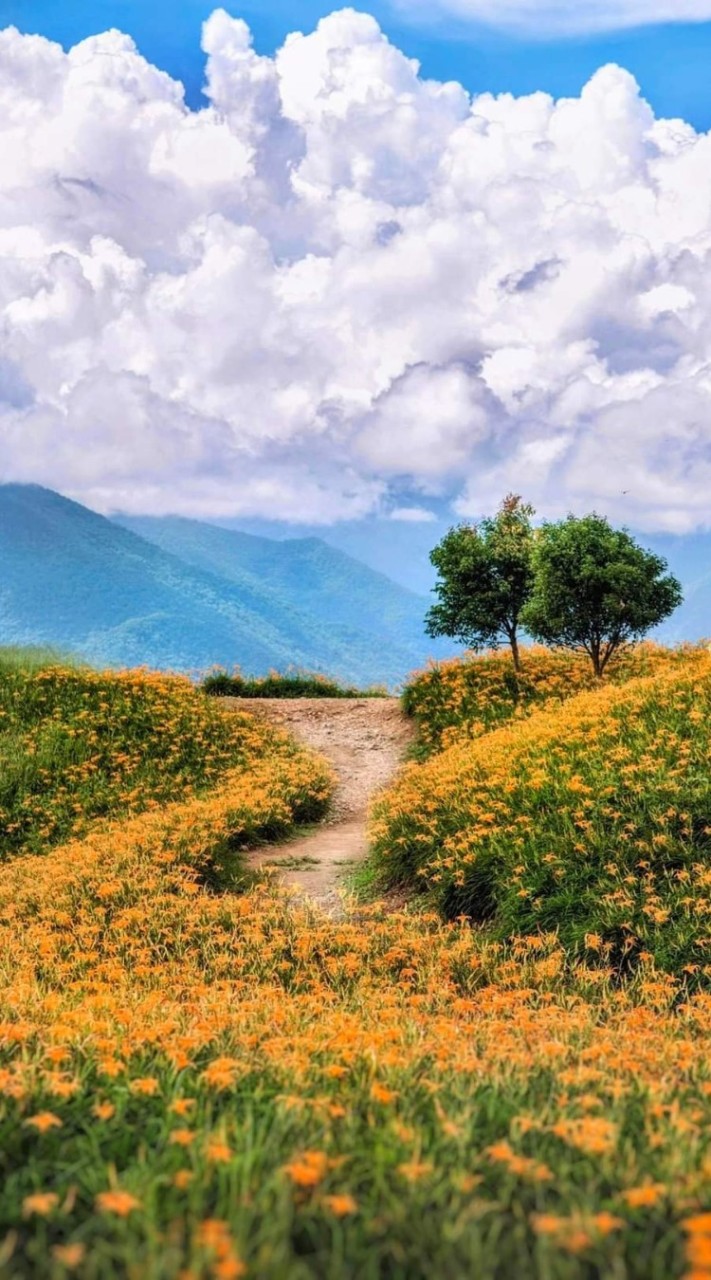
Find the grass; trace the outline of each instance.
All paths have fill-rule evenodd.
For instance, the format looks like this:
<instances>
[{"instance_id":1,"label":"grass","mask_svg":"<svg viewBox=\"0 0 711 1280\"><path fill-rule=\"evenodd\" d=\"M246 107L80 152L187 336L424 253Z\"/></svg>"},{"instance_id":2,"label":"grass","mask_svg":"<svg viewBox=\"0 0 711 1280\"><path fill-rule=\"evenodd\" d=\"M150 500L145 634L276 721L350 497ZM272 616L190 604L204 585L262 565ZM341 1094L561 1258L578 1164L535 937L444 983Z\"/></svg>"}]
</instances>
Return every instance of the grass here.
<instances>
[{"instance_id":1,"label":"grass","mask_svg":"<svg viewBox=\"0 0 711 1280\"><path fill-rule=\"evenodd\" d=\"M324 676L310 673L272 673L267 677L252 678L236 673L231 675L224 671L216 671L205 677L201 687L206 694L217 697L226 696L245 698L368 698L389 696L385 688L362 689L340 685Z\"/></svg>"},{"instance_id":2,"label":"grass","mask_svg":"<svg viewBox=\"0 0 711 1280\"><path fill-rule=\"evenodd\" d=\"M64 668L86 668L84 663L79 658L48 647L30 646L0 646L0 678L11 673L21 672L26 674L35 673L50 667L62 666Z\"/></svg>"},{"instance_id":3,"label":"grass","mask_svg":"<svg viewBox=\"0 0 711 1280\"><path fill-rule=\"evenodd\" d=\"M700 823L708 773L709 672L671 659L659 674L559 700L471 741L465 736L423 765L411 764L382 801L377 824L392 826L379 856L429 868L426 889L408 910L375 903L343 922L327 919L265 884L232 893L223 872L255 838L275 838L323 807L330 784L325 768L282 736L249 741L242 758L203 790L103 822L47 851L26 852L0 868L0 1267L7 1280L238 1280L431 1280L431 1276L488 1280L708 1280L711 1275L711 1011L707 975L660 963L676 946L669 919L655 919L665 893L679 894L672 914L694 928L710 915L708 853ZM653 934L626 968L604 946L565 932L579 887L556 922L539 913L554 908L564 875L605 874L602 852L619 869L613 892L630 892L625 920ZM489 923L442 919L447 887L493 839L503 868L493 887L518 915L498 937ZM691 880L677 879L678 862L695 846ZM584 907L590 916L602 909L593 893ZM431 867L432 857L453 858L452 866Z\"/></svg>"}]
</instances>

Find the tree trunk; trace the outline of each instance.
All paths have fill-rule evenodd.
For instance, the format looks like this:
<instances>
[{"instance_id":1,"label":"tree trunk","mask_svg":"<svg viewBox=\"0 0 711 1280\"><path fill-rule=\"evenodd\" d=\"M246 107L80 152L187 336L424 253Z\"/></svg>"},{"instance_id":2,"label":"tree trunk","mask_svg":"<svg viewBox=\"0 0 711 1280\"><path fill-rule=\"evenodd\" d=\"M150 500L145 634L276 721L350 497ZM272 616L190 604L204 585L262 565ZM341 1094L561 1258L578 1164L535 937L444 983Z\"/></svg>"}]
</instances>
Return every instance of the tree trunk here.
<instances>
[{"instance_id":1,"label":"tree trunk","mask_svg":"<svg viewBox=\"0 0 711 1280\"><path fill-rule=\"evenodd\" d=\"M516 633L512 632L509 637L513 660L514 669L517 674L520 672L521 668L519 647Z\"/></svg>"}]
</instances>

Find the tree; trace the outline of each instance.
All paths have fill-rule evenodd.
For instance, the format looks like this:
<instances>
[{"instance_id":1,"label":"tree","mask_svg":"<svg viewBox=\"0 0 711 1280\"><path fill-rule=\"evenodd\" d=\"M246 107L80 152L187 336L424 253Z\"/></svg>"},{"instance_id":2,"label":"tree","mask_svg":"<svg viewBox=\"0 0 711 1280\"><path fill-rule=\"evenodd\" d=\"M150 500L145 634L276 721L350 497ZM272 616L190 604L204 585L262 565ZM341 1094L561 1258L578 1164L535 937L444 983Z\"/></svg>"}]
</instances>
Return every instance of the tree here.
<instances>
[{"instance_id":1,"label":"tree","mask_svg":"<svg viewBox=\"0 0 711 1280\"><path fill-rule=\"evenodd\" d=\"M648 631L669 616L683 600L681 584L667 572L667 561L641 547L625 529L615 530L606 519L594 514L579 518L571 516L561 522L545 524L537 531L533 555L535 587L522 615L523 625L534 638L552 645L586 652L590 657L597 677L602 677L612 656L625 645L641 639Z\"/></svg>"},{"instance_id":2,"label":"tree","mask_svg":"<svg viewBox=\"0 0 711 1280\"><path fill-rule=\"evenodd\" d=\"M450 530L439 545L432 551L430 558L440 577L434 589L440 600L429 611L426 622L428 635L455 638L472 649L497 648L503 640L511 646L515 671L520 671L518 635L521 611L533 588L531 557L533 538L532 523L533 509L516 495L508 495L495 516L482 520L479 525L463 524Z\"/></svg>"}]
</instances>

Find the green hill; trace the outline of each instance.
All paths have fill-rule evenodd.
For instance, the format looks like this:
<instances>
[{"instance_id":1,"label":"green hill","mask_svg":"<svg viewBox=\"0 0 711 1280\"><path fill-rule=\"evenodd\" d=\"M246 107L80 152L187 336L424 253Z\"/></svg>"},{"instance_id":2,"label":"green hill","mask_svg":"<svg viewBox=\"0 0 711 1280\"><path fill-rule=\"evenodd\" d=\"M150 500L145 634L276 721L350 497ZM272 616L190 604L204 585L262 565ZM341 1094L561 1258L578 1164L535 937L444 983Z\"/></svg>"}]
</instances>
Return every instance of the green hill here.
<instances>
[{"instance_id":1,"label":"green hill","mask_svg":"<svg viewBox=\"0 0 711 1280\"><path fill-rule=\"evenodd\" d=\"M118 517L118 523L194 567L217 575L237 585L266 583L285 608L297 609L330 628L339 628L352 645L365 633L394 645L396 650L407 655L406 663L410 667L420 664L424 656L444 647L424 637L423 620L428 601L318 538L274 540L178 517L124 517Z\"/></svg>"}]
</instances>

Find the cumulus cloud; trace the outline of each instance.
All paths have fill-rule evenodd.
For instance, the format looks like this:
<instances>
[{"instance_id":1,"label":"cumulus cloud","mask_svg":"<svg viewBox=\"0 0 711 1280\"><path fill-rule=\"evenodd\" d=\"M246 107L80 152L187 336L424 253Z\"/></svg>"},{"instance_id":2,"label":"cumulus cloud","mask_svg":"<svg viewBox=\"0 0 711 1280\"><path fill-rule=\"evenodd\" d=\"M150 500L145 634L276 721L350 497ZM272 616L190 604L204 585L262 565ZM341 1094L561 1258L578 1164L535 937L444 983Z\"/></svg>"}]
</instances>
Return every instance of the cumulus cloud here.
<instances>
[{"instance_id":1,"label":"cumulus cloud","mask_svg":"<svg viewBox=\"0 0 711 1280\"><path fill-rule=\"evenodd\" d=\"M180 85L141 58L128 36L109 31L69 50L10 28L0 34L0 461L2 478L48 483L102 510L173 511L206 517L242 514L326 523L379 511L407 521L426 519L431 501L451 500L467 516L491 509L508 488L527 493L544 514L594 507L641 527L681 530L707 524L711 468L711 140L681 121L657 120L627 72L603 67L577 98L468 96L460 85L426 81L369 16L345 9L323 20L312 34L293 34L273 59L256 55L246 25L218 9L204 26L207 105L189 111Z\"/></svg>"},{"instance_id":2,"label":"cumulus cloud","mask_svg":"<svg viewBox=\"0 0 711 1280\"><path fill-rule=\"evenodd\" d=\"M711 19L711 0L436 0L433 7L461 18L528 35L573 35L617 30L655 24L705 21ZM427 11L424 0L395 0L396 6L407 13L432 13L431 0L427 0Z\"/></svg>"}]
</instances>

